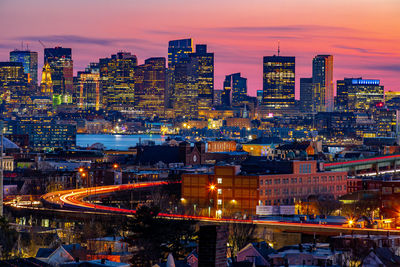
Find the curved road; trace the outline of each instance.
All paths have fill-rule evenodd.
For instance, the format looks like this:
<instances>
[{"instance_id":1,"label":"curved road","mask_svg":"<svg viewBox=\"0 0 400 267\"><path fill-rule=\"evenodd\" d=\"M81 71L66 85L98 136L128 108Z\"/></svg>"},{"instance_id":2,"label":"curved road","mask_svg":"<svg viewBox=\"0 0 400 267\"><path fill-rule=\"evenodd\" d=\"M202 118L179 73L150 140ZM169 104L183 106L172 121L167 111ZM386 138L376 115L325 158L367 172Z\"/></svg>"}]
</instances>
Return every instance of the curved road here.
<instances>
[{"instance_id":1,"label":"curved road","mask_svg":"<svg viewBox=\"0 0 400 267\"><path fill-rule=\"evenodd\" d=\"M145 182L133 184L117 185L103 186L87 188L60 191L49 193L43 196L42 195L42 200L48 203L63 209L76 209L81 210L130 215L134 214L135 210L126 209L94 204L85 201L86 197L105 194L114 192L139 188L151 187L169 184L169 182L161 181L156 181L152 182ZM175 219L193 219L199 221L215 222L234 223L252 223L260 225L271 226L277 227L284 230L303 232L365 232L385 234L389 232L393 234L400 234L400 229L373 229L351 228L340 225L335 225L312 223L287 222L281 221L246 220L238 219L221 219L202 216L194 216L177 214L159 213L160 217Z\"/></svg>"}]
</instances>

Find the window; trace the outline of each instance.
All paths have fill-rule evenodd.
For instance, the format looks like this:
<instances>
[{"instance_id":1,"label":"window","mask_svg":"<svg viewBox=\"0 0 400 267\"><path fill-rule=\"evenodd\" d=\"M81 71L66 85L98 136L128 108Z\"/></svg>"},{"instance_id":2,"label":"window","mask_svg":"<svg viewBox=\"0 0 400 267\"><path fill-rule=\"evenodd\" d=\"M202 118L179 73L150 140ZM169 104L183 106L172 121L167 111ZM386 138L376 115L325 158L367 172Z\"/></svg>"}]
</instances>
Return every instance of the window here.
<instances>
[{"instance_id":1,"label":"window","mask_svg":"<svg viewBox=\"0 0 400 267\"><path fill-rule=\"evenodd\" d=\"M222 200L220 199L218 199L217 202L218 205L222 205Z\"/></svg>"},{"instance_id":2,"label":"window","mask_svg":"<svg viewBox=\"0 0 400 267\"><path fill-rule=\"evenodd\" d=\"M260 180L260 184L262 187L263 183L263 180Z\"/></svg>"},{"instance_id":3,"label":"window","mask_svg":"<svg viewBox=\"0 0 400 267\"><path fill-rule=\"evenodd\" d=\"M217 189L218 194L221 195L222 193L222 189Z\"/></svg>"},{"instance_id":4,"label":"window","mask_svg":"<svg viewBox=\"0 0 400 267\"><path fill-rule=\"evenodd\" d=\"M217 182L218 184L222 184L222 178L217 178Z\"/></svg>"}]
</instances>

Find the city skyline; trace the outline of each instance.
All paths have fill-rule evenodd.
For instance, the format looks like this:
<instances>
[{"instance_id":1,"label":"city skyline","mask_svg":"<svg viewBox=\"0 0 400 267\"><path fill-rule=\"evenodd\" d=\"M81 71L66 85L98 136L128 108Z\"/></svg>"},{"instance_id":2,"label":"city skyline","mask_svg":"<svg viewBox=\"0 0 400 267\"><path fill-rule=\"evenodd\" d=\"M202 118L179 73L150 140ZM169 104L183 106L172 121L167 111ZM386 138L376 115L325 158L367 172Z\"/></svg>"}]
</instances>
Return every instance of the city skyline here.
<instances>
[{"instance_id":1,"label":"city skyline","mask_svg":"<svg viewBox=\"0 0 400 267\"><path fill-rule=\"evenodd\" d=\"M180 1L137 3L126 1L109 2L96 0L96 7L92 1L73 1L57 4L45 0L33 3L26 1L3 1L0 5L0 21L4 26L13 23L12 29L5 27L2 31L0 50L0 60L7 61L10 51L21 46L21 42L28 43L31 50L39 52L39 70L43 65L43 48L36 40L42 40L47 47L59 46L72 48L72 57L74 61L74 75L91 63L122 50L136 54L140 65L147 58L160 56L167 57L168 41L183 38L194 38L194 44L207 44L209 50L215 54L215 89L222 89L224 77L230 73L241 72L248 80L248 91L250 95L256 95L256 90L262 90L262 57L277 54L278 42L280 40L281 56L296 56L296 98L299 98L299 82L301 77L310 77L312 73L312 58L318 54L332 54L334 58L334 82L343 78L360 77L367 79L380 79L386 90L400 91L398 84L400 67L398 64L400 56L396 49L396 45L400 39L400 34L394 30L400 22L395 14L400 10L400 5L394 1L385 1L385 5L378 5L377 1L353 1L343 6L344 0L328 4L317 1L280 1L280 3L266 3L258 1L248 4L230 1L228 14L221 17L224 0L214 5L208 2L196 3L186 3L180 6ZM58 15L57 10L63 10L63 16ZM317 11L330 10L329 14ZM174 10L179 6L179 12Z\"/></svg>"}]
</instances>

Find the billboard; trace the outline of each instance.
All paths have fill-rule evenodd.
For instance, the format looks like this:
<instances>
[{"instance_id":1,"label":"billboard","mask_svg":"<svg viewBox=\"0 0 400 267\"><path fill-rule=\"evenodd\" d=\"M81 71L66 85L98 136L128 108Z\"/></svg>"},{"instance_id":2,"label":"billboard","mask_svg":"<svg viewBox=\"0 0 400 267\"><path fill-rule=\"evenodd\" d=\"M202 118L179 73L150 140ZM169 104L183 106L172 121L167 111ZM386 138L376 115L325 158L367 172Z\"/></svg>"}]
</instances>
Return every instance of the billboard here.
<instances>
[{"instance_id":1,"label":"billboard","mask_svg":"<svg viewBox=\"0 0 400 267\"><path fill-rule=\"evenodd\" d=\"M295 215L295 206L293 205L283 205L281 206L256 206L256 214L259 215Z\"/></svg>"},{"instance_id":2,"label":"billboard","mask_svg":"<svg viewBox=\"0 0 400 267\"><path fill-rule=\"evenodd\" d=\"M293 205L284 205L286 206L282 206L278 207L280 208L280 214L283 215L295 215L295 206Z\"/></svg>"}]
</instances>

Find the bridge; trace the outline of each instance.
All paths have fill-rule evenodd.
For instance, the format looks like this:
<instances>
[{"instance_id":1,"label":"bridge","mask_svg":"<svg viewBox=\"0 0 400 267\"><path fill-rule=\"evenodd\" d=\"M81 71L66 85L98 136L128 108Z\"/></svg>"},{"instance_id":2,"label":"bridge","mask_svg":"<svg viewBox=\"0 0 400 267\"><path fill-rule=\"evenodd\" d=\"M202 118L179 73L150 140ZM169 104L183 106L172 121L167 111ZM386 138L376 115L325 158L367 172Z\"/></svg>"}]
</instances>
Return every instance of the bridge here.
<instances>
[{"instance_id":1,"label":"bridge","mask_svg":"<svg viewBox=\"0 0 400 267\"><path fill-rule=\"evenodd\" d=\"M66 216L72 216L76 217L91 216L110 217L114 218L129 217L135 214L136 210L108 206L91 203L86 199L105 194L115 193L119 191L166 185L170 182L162 181L154 181L132 184L103 186L68 190L53 192L42 196L42 200L45 205L45 208L38 208L26 207L27 210L38 212L45 212L60 213ZM331 236L335 235L355 233L360 234L367 234L386 235L387 233L400 235L400 229L371 229L351 227L340 225L303 222L271 221L248 219L235 219L217 218L202 216L195 216L182 214L164 213L159 213L159 217L168 219L181 220L189 219L204 223L230 224L234 223L255 224L259 227L266 227L273 230L285 232L294 232L308 234L314 234ZM24 209L24 206L17 207L15 203L14 208Z\"/></svg>"},{"instance_id":2,"label":"bridge","mask_svg":"<svg viewBox=\"0 0 400 267\"><path fill-rule=\"evenodd\" d=\"M325 163L324 166L325 170L332 171L346 171L351 176L363 176L361 175L370 176L380 175L382 174L400 172L400 154L396 154L394 155L388 155L368 158L355 160L337 162L333 162Z\"/></svg>"}]
</instances>

